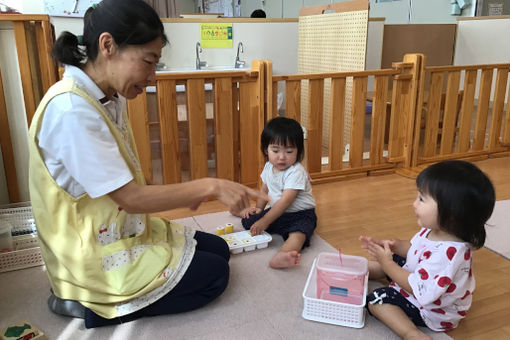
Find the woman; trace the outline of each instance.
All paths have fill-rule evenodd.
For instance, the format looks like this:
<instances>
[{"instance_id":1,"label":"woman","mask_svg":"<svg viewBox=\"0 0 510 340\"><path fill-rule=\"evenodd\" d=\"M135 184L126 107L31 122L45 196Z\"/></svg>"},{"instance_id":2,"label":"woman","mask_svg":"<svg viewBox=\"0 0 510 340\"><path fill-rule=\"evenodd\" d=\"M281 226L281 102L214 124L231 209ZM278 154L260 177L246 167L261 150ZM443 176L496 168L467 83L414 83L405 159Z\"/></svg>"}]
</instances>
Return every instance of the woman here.
<instances>
[{"instance_id":1,"label":"woman","mask_svg":"<svg viewBox=\"0 0 510 340\"><path fill-rule=\"evenodd\" d=\"M225 242L217 236L187 229L170 221L148 217L148 213L186 206L196 209L201 202L212 196L224 203L234 213L249 206L249 199L259 199L262 194L239 184L221 179L207 178L173 185L145 185L131 131L120 96L131 99L143 92L144 87L155 80L155 66L167 41L161 21L153 9L141 0L105 0L86 12L82 40L67 31L62 34L54 45L53 56L66 67L63 79L50 88L40 104L30 127L30 194L43 256L53 292L62 301L77 301L84 306L85 324L88 328L129 321L144 316L184 312L203 306L221 294L227 286L229 274L229 252Z\"/></svg>"}]
</instances>

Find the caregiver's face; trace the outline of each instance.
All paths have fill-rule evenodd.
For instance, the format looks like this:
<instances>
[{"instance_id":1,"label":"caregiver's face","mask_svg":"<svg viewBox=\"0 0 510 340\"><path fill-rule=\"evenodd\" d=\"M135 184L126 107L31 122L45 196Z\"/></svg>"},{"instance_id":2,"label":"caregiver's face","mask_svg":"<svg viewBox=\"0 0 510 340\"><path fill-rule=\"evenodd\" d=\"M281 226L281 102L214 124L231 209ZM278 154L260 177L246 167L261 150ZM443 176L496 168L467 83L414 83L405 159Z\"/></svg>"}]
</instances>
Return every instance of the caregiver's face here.
<instances>
[{"instance_id":1,"label":"caregiver's face","mask_svg":"<svg viewBox=\"0 0 510 340\"><path fill-rule=\"evenodd\" d=\"M111 70L111 74L109 76L111 84L119 94L131 100L143 92L144 88L155 81L155 74L156 66L161 56L161 51L163 46L161 38L156 39L144 45L129 45L118 50L112 61L114 66Z\"/></svg>"}]
</instances>

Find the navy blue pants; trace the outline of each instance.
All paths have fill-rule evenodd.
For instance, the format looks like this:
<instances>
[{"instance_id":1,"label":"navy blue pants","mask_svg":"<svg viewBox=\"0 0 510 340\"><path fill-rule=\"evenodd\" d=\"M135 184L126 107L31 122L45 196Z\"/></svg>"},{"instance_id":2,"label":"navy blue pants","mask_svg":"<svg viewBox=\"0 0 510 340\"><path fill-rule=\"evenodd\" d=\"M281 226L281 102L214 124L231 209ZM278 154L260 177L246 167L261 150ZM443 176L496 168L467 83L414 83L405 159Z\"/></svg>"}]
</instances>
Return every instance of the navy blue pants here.
<instances>
[{"instance_id":1,"label":"navy blue pants","mask_svg":"<svg viewBox=\"0 0 510 340\"><path fill-rule=\"evenodd\" d=\"M283 214L270 224L266 231L271 234L280 234L286 241L290 233L295 232L300 232L306 235L306 239L303 248L304 248L310 245L310 239L313 234L317 224L317 217L314 209L309 209L300 211L283 213ZM243 218L241 222L245 229L249 230L254 223L260 219L267 213L269 212L271 208L267 208L258 214L251 215L247 218Z\"/></svg>"},{"instance_id":2,"label":"navy blue pants","mask_svg":"<svg viewBox=\"0 0 510 340\"><path fill-rule=\"evenodd\" d=\"M368 308L369 304L379 303L380 304L388 303L389 304L395 305L401 308L416 326L427 327L423 320L420 313L419 309L405 298L401 293L394 289L390 287L381 287L374 290L374 291L367 295L366 300L366 307L370 314L370 312ZM392 260L402 267L405 263L406 259L398 255L394 254ZM388 281L392 281L392 279L387 276Z\"/></svg>"},{"instance_id":3,"label":"navy blue pants","mask_svg":"<svg viewBox=\"0 0 510 340\"><path fill-rule=\"evenodd\" d=\"M196 250L191 263L183 277L175 287L166 295L152 304L138 311L124 316L111 319L106 319L96 314L91 310L86 307L85 314L85 324L86 328L91 328L128 322L146 316L151 316L180 313L190 311L203 306L210 302L220 295L226 289L229 279L229 267L228 263L230 256L228 245L222 238L212 234L197 231L195 235L197 242Z\"/></svg>"}]
</instances>

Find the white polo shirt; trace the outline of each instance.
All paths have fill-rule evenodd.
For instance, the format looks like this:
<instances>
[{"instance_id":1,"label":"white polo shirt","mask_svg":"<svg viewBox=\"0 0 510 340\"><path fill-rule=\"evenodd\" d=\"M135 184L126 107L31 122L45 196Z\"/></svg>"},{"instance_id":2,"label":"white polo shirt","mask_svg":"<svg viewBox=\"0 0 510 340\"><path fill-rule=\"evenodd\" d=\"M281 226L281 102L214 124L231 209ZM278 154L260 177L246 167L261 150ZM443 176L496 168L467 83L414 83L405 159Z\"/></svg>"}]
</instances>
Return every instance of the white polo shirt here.
<instances>
[{"instance_id":1,"label":"white polo shirt","mask_svg":"<svg viewBox=\"0 0 510 340\"><path fill-rule=\"evenodd\" d=\"M131 181L133 177L118 148L117 144L101 114L85 99L71 92L55 96L48 104L37 136L42 155L49 172L59 186L75 198L86 193L93 199L109 193L121 187ZM77 85L104 106L113 123L120 129L123 124L122 111L124 103L124 99L114 98L105 102L105 95L97 85L78 67L66 65L63 77L69 77L74 79Z\"/></svg>"}]
</instances>

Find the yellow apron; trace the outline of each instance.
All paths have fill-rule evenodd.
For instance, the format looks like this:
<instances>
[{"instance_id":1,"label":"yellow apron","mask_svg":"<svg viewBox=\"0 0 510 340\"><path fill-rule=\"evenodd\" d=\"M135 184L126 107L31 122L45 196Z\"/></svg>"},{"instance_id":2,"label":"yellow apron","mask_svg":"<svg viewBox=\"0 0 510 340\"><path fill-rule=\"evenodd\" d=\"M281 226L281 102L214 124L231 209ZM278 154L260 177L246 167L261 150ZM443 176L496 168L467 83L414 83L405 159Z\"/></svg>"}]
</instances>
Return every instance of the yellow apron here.
<instances>
[{"instance_id":1,"label":"yellow apron","mask_svg":"<svg viewBox=\"0 0 510 340\"><path fill-rule=\"evenodd\" d=\"M30 196L43 258L45 262L49 279L55 294L64 299L76 300L105 318L112 318L125 315L145 307L168 293L179 281L191 262L195 249L194 231L164 219L152 218L145 214L128 214L106 195L93 199L86 194L75 198L58 186L47 169L38 146L37 136L47 104L55 95L72 92L84 98L94 106L106 122L117 144L137 183L146 184L140 168L132 131L127 123L127 115L123 112L126 131L116 128L100 103L89 95L70 78L65 78L51 87L42 100L33 118L29 132L29 148L30 152L29 181Z\"/></svg>"}]
</instances>

